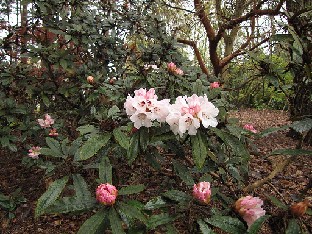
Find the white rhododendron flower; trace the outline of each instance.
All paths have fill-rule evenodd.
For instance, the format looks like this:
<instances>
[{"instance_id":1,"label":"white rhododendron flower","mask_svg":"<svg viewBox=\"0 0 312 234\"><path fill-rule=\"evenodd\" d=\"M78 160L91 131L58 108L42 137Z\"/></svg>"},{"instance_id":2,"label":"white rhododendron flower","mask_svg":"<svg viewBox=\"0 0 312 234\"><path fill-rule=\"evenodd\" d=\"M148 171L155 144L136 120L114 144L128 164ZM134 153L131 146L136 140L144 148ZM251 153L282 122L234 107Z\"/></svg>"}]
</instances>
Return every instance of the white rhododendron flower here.
<instances>
[{"instance_id":1,"label":"white rhododendron flower","mask_svg":"<svg viewBox=\"0 0 312 234\"><path fill-rule=\"evenodd\" d=\"M133 92L135 93L135 97L128 96L124 105L127 115L130 116L130 120L134 123L134 127L138 129L143 126L146 127L151 127L154 121L163 122L167 122L174 134L178 134L182 137L186 132L190 135L195 135L202 122L203 127L208 128L209 126L216 127L218 123L216 118L219 112L219 110L210 102L206 96L198 96L194 93L191 97L183 96L177 97L175 103L171 105L169 99L157 100L157 96L154 89L152 88L148 90L142 88Z\"/></svg>"},{"instance_id":2,"label":"white rhododendron flower","mask_svg":"<svg viewBox=\"0 0 312 234\"><path fill-rule=\"evenodd\" d=\"M204 127L208 128L209 126L216 127L218 123L216 118L219 112L218 108L217 108L210 102L206 96L198 96L194 93L191 97L183 96L177 97L176 102L171 106L169 110L169 114L166 119L166 121L169 125L174 134L178 134L182 137L186 132L190 135L196 135L197 130L200 126L200 121Z\"/></svg>"},{"instance_id":3,"label":"white rhododendron flower","mask_svg":"<svg viewBox=\"0 0 312 234\"><path fill-rule=\"evenodd\" d=\"M150 127L152 126L152 121L156 120L160 122L164 122L169 112L168 108L170 104L170 100L166 99L159 101L156 99L158 98L155 92L154 87L148 90L141 88L141 89L134 91L135 95L134 97L128 96L125 103L124 102L124 107L128 116L130 116L130 120L134 123L135 128L139 129L141 126Z\"/></svg>"}]
</instances>

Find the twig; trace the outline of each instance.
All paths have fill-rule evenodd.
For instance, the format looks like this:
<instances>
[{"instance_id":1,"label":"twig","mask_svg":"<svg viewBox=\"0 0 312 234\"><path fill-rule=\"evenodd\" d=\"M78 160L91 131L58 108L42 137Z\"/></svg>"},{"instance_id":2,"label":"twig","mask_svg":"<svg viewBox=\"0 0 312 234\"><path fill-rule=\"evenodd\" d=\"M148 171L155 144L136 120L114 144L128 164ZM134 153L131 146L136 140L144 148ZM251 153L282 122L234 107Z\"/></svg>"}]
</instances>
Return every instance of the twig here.
<instances>
[{"instance_id":1,"label":"twig","mask_svg":"<svg viewBox=\"0 0 312 234\"><path fill-rule=\"evenodd\" d=\"M281 198L284 202L285 204L289 204L288 203L284 197L272 183L268 182L268 184Z\"/></svg>"}]
</instances>

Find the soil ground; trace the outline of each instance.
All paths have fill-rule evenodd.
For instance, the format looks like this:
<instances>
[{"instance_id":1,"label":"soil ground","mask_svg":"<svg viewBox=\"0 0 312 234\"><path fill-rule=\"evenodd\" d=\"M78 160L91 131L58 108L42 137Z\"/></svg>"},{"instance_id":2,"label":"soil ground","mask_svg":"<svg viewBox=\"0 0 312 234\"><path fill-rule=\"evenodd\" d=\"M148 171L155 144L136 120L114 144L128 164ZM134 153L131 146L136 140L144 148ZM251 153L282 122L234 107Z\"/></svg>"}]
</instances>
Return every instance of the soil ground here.
<instances>
[{"instance_id":1,"label":"soil ground","mask_svg":"<svg viewBox=\"0 0 312 234\"><path fill-rule=\"evenodd\" d=\"M0 210L0 223L1 233L6 234L30 234L42 233L67 234L76 233L80 226L92 213L88 213L83 215L51 215L43 216L36 220L34 218L34 209L37 200L45 190L49 182L44 179L43 170L32 168L27 168L21 164L22 157L25 157L26 153L22 155L2 150L0 153L0 191L6 195L10 194L21 187L21 194L26 198L26 202L19 205L14 212L15 218L8 220L3 210ZM290 163L284 170L263 186L256 188L253 193L260 197L265 199L268 195L274 196L288 205L290 205L303 199L312 196L311 182L312 178L312 157L304 156L298 156L295 160ZM275 167L284 162L287 156L276 156L266 157L272 150L286 148L295 148L299 141L287 136L287 131L279 131L268 136L253 140L258 150L252 154L252 158L250 164L250 175L249 182L252 183L269 175ZM231 116L238 118L241 125L248 124L252 124L259 131L272 127L282 126L289 123L287 112L272 110L264 110L245 109L232 112ZM119 179L124 181L131 180L135 180L141 183L146 183L146 187L151 188L144 193L151 197L156 194L161 187L164 179L170 180L171 172L169 168L164 168L164 172L148 171L137 162L136 168L130 168L125 165L121 170L117 172ZM286 225L281 220L286 218L289 214L283 212L267 200L265 200L265 208L269 214L277 218L277 224L271 223L265 224L260 232L264 234L277 233L284 228L280 225ZM307 233L312 233L312 220L310 215L306 214L299 219ZM185 227L189 224L180 220L176 223L176 227L183 233L189 233ZM141 197L140 200L147 201L148 197ZM306 150L312 147L304 146ZM163 233L156 231L152 233Z\"/></svg>"}]
</instances>

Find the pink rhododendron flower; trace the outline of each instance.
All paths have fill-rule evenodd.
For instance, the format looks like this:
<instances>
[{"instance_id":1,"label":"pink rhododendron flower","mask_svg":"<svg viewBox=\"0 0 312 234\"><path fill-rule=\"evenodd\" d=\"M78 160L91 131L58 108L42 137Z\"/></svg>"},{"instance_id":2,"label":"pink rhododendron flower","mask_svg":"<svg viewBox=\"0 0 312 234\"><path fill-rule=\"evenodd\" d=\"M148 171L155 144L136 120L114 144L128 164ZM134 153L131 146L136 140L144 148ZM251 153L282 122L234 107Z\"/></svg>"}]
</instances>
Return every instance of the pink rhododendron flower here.
<instances>
[{"instance_id":1,"label":"pink rhododendron flower","mask_svg":"<svg viewBox=\"0 0 312 234\"><path fill-rule=\"evenodd\" d=\"M174 134L178 134L182 137L184 133L188 132L189 135L196 135L197 130L200 126L200 122L206 128L210 127L208 126L216 127L218 123L216 117L220 111L210 102L206 96L198 96L194 94L190 97L184 96L180 96L176 99L175 103L171 105L169 109L169 113L166 119L166 121L169 125Z\"/></svg>"},{"instance_id":2,"label":"pink rhododendron flower","mask_svg":"<svg viewBox=\"0 0 312 234\"><path fill-rule=\"evenodd\" d=\"M201 202L208 204L210 201L211 194L210 183L208 182L199 182L198 184L194 184L193 189L193 196Z\"/></svg>"},{"instance_id":3,"label":"pink rhododendron flower","mask_svg":"<svg viewBox=\"0 0 312 234\"><path fill-rule=\"evenodd\" d=\"M42 128L47 128L51 127L52 124L53 126L54 122L54 118L53 120L49 114L45 114L45 119L39 119L37 120L39 124Z\"/></svg>"},{"instance_id":4,"label":"pink rhododendron flower","mask_svg":"<svg viewBox=\"0 0 312 234\"><path fill-rule=\"evenodd\" d=\"M30 148L28 152L29 152L28 155L30 157L34 159L38 159L38 157L40 154L41 147L36 146L36 147L34 146Z\"/></svg>"},{"instance_id":5,"label":"pink rhododendron flower","mask_svg":"<svg viewBox=\"0 0 312 234\"><path fill-rule=\"evenodd\" d=\"M261 206L263 205L263 201L259 198L257 197L248 196L240 198L236 201L234 207L236 211L246 222L249 228L258 218L259 218L264 215L265 215L265 211Z\"/></svg>"},{"instance_id":6,"label":"pink rhododendron flower","mask_svg":"<svg viewBox=\"0 0 312 234\"><path fill-rule=\"evenodd\" d=\"M51 130L50 128L49 135L50 136L58 136L57 129L53 128Z\"/></svg>"},{"instance_id":7,"label":"pink rhododendron flower","mask_svg":"<svg viewBox=\"0 0 312 234\"><path fill-rule=\"evenodd\" d=\"M116 198L118 194L118 191L115 186L112 185L108 183L104 184L100 184L97 188L96 191L96 196L97 202L98 200L101 204L108 205L113 205L115 202Z\"/></svg>"},{"instance_id":8,"label":"pink rhododendron flower","mask_svg":"<svg viewBox=\"0 0 312 234\"><path fill-rule=\"evenodd\" d=\"M220 83L218 82L213 82L211 83L210 84L210 89L216 88L220 87Z\"/></svg>"},{"instance_id":9,"label":"pink rhododendron flower","mask_svg":"<svg viewBox=\"0 0 312 234\"><path fill-rule=\"evenodd\" d=\"M128 96L125 103L124 102L124 107L128 116L130 116L130 120L134 123L134 127L138 129L142 126L151 127L154 120L156 120L160 122L164 122L169 112L168 107L169 109L170 103L169 105L170 99L164 99L160 101L157 100L157 96L155 93L154 87L148 90L141 88L141 89L134 91L135 95L134 97Z\"/></svg>"},{"instance_id":10,"label":"pink rhododendron flower","mask_svg":"<svg viewBox=\"0 0 312 234\"><path fill-rule=\"evenodd\" d=\"M257 133L257 130L252 126L254 125L249 124L245 124L243 128L250 131L254 133Z\"/></svg>"},{"instance_id":11,"label":"pink rhododendron flower","mask_svg":"<svg viewBox=\"0 0 312 234\"><path fill-rule=\"evenodd\" d=\"M178 69L177 66L172 62L171 62L167 64L168 71L171 73L178 75L182 75L184 74L183 69L182 71L179 67Z\"/></svg>"}]
</instances>

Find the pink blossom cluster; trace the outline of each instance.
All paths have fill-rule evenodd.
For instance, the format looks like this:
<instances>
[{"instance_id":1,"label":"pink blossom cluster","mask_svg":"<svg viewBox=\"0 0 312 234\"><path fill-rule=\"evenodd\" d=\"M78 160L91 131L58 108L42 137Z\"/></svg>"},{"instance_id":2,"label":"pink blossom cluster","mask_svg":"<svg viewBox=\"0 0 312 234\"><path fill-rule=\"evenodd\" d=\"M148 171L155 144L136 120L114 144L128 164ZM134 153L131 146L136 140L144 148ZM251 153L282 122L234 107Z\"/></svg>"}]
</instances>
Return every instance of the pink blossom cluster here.
<instances>
[{"instance_id":1,"label":"pink blossom cluster","mask_svg":"<svg viewBox=\"0 0 312 234\"><path fill-rule=\"evenodd\" d=\"M259 198L257 197L248 196L240 198L236 201L234 207L236 211L246 222L249 228L258 218L259 218L264 215L265 215L265 211L261 206L263 205L263 201Z\"/></svg>"},{"instance_id":2,"label":"pink blossom cluster","mask_svg":"<svg viewBox=\"0 0 312 234\"><path fill-rule=\"evenodd\" d=\"M106 205L112 205L114 204L118 194L118 191L115 186L112 185L108 183L104 184L101 184L97 187L96 192L96 198L101 204Z\"/></svg>"},{"instance_id":3,"label":"pink blossom cluster","mask_svg":"<svg viewBox=\"0 0 312 234\"><path fill-rule=\"evenodd\" d=\"M39 119L37 120L39 124L42 128L50 128L52 124L53 126L54 122L54 118L53 120L49 114L45 114L45 118L43 119Z\"/></svg>"},{"instance_id":4,"label":"pink blossom cluster","mask_svg":"<svg viewBox=\"0 0 312 234\"><path fill-rule=\"evenodd\" d=\"M210 89L216 88L220 87L220 83L218 82L213 82L211 83L210 84Z\"/></svg>"},{"instance_id":5,"label":"pink blossom cluster","mask_svg":"<svg viewBox=\"0 0 312 234\"><path fill-rule=\"evenodd\" d=\"M218 108L215 107L212 103L208 101L207 95L202 96L198 96L194 93L191 97L181 96L177 97L175 103L170 106L169 110L169 114L166 119L166 121L169 125L174 134L178 134L182 137L184 133L188 132L189 135L196 135L197 130L200 126L200 123L202 123L203 127L208 128L209 126L216 127L218 123L216 118L219 112Z\"/></svg>"},{"instance_id":6,"label":"pink blossom cluster","mask_svg":"<svg viewBox=\"0 0 312 234\"><path fill-rule=\"evenodd\" d=\"M254 133L257 133L257 130L252 126L254 125L249 124L245 124L243 128Z\"/></svg>"},{"instance_id":7,"label":"pink blossom cluster","mask_svg":"<svg viewBox=\"0 0 312 234\"><path fill-rule=\"evenodd\" d=\"M191 97L183 96L177 97L175 103L171 105L169 99L165 99L158 101L153 88L147 90L142 88L135 91L135 97L128 96L124 105L127 114L132 122L134 122L134 127L138 129L142 126L151 127L154 120L161 122L167 122L174 134L178 134L182 137L186 132L190 135L196 135L197 131L201 124L207 129L209 126L216 127L218 123L216 117L218 115L219 111L208 99L206 95L202 96L198 96L194 93Z\"/></svg>"},{"instance_id":8,"label":"pink blossom cluster","mask_svg":"<svg viewBox=\"0 0 312 234\"><path fill-rule=\"evenodd\" d=\"M165 99L158 101L155 92L154 88L147 90L141 87L141 89L134 91L135 95L134 97L128 96L125 103L124 102L124 107L128 116L130 116L130 120L134 123L134 127L138 129L142 126L148 127L152 127L152 121L156 120L160 122L164 122L169 112L170 100L169 99Z\"/></svg>"},{"instance_id":9,"label":"pink blossom cluster","mask_svg":"<svg viewBox=\"0 0 312 234\"><path fill-rule=\"evenodd\" d=\"M28 156L34 159L38 159L38 157L40 154L41 147L37 146L30 147L32 148L28 150L28 153L29 151Z\"/></svg>"},{"instance_id":10,"label":"pink blossom cluster","mask_svg":"<svg viewBox=\"0 0 312 234\"><path fill-rule=\"evenodd\" d=\"M194 184L193 189L193 195L196 199L205 204L208 204L210 201L211 193L210 184L211 183L203 181L205 182L200 182L196 184Z\"/></svg>"},{"instance_id":11,"label":"pink blossom cluster","mask_svg":"<svg viewBox=\"0 0 312 234\"><path fill-rule=\"evenodd\" d=\"M171 62L167 64L168 71L173 74L179 75L183 75L184 74L183 70L182 70L176 66L176 64L172 62Z\"/></svg>"}]
</instances>

